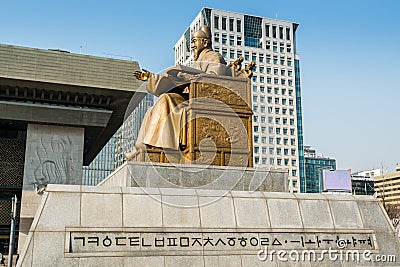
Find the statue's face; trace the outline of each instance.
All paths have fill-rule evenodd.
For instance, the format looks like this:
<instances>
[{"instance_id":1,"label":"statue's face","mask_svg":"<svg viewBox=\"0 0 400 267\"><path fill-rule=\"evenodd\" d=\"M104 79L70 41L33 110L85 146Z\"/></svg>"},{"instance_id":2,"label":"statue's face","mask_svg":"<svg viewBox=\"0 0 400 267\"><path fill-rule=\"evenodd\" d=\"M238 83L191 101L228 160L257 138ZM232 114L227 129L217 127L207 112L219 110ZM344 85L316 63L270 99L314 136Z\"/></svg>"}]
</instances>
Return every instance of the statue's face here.
<instances>
[{"instance_id":1,"label":"statue's face","mask_svg":"<svg viewBox=\"0 0 400 267\"><path fill-rule=\"evenodd\" d=\"M198 58L200 54L204 49L208 47L208 40L203 38L195 37L193 37L191 41L191 47L194 52L194 60L196 61Z\"/></svg>"}]
</instances>

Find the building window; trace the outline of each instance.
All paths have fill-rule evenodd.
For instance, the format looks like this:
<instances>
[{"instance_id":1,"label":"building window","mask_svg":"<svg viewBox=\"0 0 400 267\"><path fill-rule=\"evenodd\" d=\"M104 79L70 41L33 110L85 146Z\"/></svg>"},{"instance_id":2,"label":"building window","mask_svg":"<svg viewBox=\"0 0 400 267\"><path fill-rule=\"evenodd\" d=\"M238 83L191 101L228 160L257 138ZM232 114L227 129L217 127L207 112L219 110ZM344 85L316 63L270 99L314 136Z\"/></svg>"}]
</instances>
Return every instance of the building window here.
<instances>
[{"instance_id":1,"label":"building window","mask_svg":"<svg viewBox=\"0 0 400 267\"><path fill-rule=\"evenodd\" d=\"M264 59L263 55L260 55L259 58L259 62L263 62L264 60Z\"/></svg>"},{"instance_id":2,"label":"building window","mask_svg":"<svg viewBox=\"0 0 400 267\"><path fill-rule=\"evenodd\" d=\"M294 125L294 119L290 119L290 125Z\"/></svg>"},{"instance_id":3,"label":"building window","mask_svg":"<svg viewBox=\"0 0 400 267\"><path fill-rule=\"evenodd\" d=\"M257 92L257 86L253 86L253 92Z\"/></svg>"},{"instance_id":4,"label":"building window","mask_svg":"<svg viewBox=\"0 0 400 267\"><path fill-rule=\"evenodd\" d=\"M237 45L240 46L242 45L242 40L240 36L237 36Z\"/></svg>"},{"instance_id":5,"label":"building window","mask_svg":"<svg viewBox=\"0 0 400 267\"><path fill-rule=\"evenodd\" d=\"M292 71L288 71L288 76L292 76Z\"/></svg>"},{"instance_id":6,"label":"building window","mask_svg":"<svg viewBox=\"0 0 400 267\"><path fill-rule=\"evenodd\" d=\"M267 158L262 158L262 164L266 164L267 160Z\"/></svg>"},{"instance_id":7,"label":"building window","mask_svg":"<svg viewBox=\"0 0 400 267\"><path fill-rule=\"evenodd\" d=\"M249 59L249 52L245 52L245 60L248 61Z\"/></svg>"},{"instance_id":8,"label":"building window","mask_svg":"<svg viewBox=\"0 0 400 267\"><path fill-rule=\"evenodd\" d=\"M275 118L275 124L280 124L280 118Z\"/></svg>"},{"instance_id":9,"label":"building window","mask_svg":"<svg viewBox=\"0 0 400 267\"><path fill-rule=\"evenodd\" d=\"M253 53L252 56L252 61L255 61L253 62L257 61L256 56L257 55Z\"/></svg>"},{"instance_id":10,"label":"building window","mask_svg":"<svg viewBox=\"0 0 400 267\"><path fill-rule=\"evenodd\" d=\"M297 155L295 153L295 149L291 149L291 155L293 156Z\"/></svg>"},{"instance_id":11,"label":"building window","mask_svg":"<svg viewBox=\"0 0 400 267\"><path fill-rule=\"evenodd\" d=\"M266 137L262 137L261 139L262 141L260 142L265 143L266 143Z\"/></svg>"},{"instance_id":12,"label":"building window","mask_svg":"<svg viewBox=\"0 0 400 267\"><path fill-rule=\"evenodd\" d=\"M237 32L241 32L241 20L239 19L237 19Z\"/></svg>"},{"instance_id":13,"label":"building window","mask_svg":"<svg viewBox=\"0 0 400 267\"><path fill-rule=\"evenodd\" d=\"M291 86L292 86L292 80L288 80L288 85Z\"/></svg>"},{"instance_id":14,"label":"building window","mask_svg":"<svg viewBox=\"0 0 400 267\"><path fill-rule=\"evenodd\" d=\"M260 83L264 83L264 77L262 76L260 76Z\"/></svg>"},{"instance_id":15,"label":"building window","mask_svg":"<svg viewBox=\"0 0 400 267\"><path fill-rule=\"evenodd\" d=\"M261 103L265 102L265 96L260 96L260 102L263 102ZM260 78L261 80L261 77Z\"/></svg>"},{"instance_id":16,"label":"building window","mask_svg":"<svg viewBox=\"0 0 400 267\"><path fill-rule=\"evenodd\" d=\"M277 127L276 130L276 134L280 134L281 132L279 127Z\"/></svg>"},{"instance_id":17,"label":"building window","mask_svg":"<svg viewBox=\"0 0 400 267\"><path fill-rule=\"evenodd\" d=\"M271 63L271 59L268 55L266 58L266 63L269 64Z\"/></svg>"},{"instance_id":18,"label":"building window","mask_svg":"<svg viewBox=\"0 0 400 267\"><path fill-rule=\"evenodd\" d=\"M274 84L279 84L279 79L278 78L274 78Z\"/></svg>"},{"instance_id":19,"label":"building window","mask_svg":"<svg viewBox=\"0 0 400 267\"><path fill-rule=\"evenodd\" d=\"M259 130L259 126L254 126L254 132L258 132Z\"/></svg>"},{"instance_id":20,"label":"building window","mask_svg":"<svg viewBox=\"0 0 400 267\"><path fill-rule=\"evenodd\" d=\"M229 40L229 44L232 46L234 46L234 36L232 35L230 35Z\"/></svg>"},{"instance_id":21,"label":"building window","mask_svg":"<svg viewBox=\"0 0 400 267\"><path fill-rule=\"evenodd\" d=\"M254 142L257 143L258 143L259 139L259 136L255 135L254 138Z\"/></svg>"},{"instance_id":22,"label":"building window","mask_svg":"<svg viewBox=\"0 0 400 267\"><path fill-rule=\"evenodd\" d=\"M258 116L256 115L253 116L253 121L256 122L258 122Z\"/></svg>"},{"instance_id":23,"label":"building window","mask_svg":"<svg viewBox=\"0 0 400 267\"><path fill-rule=\"evenodd\" d=\"M291 139L291 145L294 146L295 144L295 139Z\"/></svg>"},{"instance_id":24,"label":"building window","mask_svg":"<svg viewBox=\"0 0 400 267\"><path fill-rule=\"evenodd\" d=\"M290 28L286 28L286 39L289 40L290 40Z\"/></svg>"},{"instance_id":25,"label":"building window","mask_svg":"<svg viewBox=\"0 0 400 267\"><path fill-rule=\"evenodd\" d=\"M272 92L272 87L267 87L267 93L271 94Z\"/></svg>"},{"instance_id":26,"label":"building window","mask_svg":"<svg viewBox=\"0 0 400 267\"><path fill-rule=\"evenodd\" d=\"M293 102L294 103L292 99L289 99L289 105L293 106Z\"/></svg>"},{"instance_id":27,"label":"building window","mask_svg":"<svg viewBox=\"0 0 400 267\"><path fill-rule=\"evenodd\" d=\"M269 137L269 144L273 144L274 143L274 139L271 137Z\"/></svg>"},{"instance_id":28,"label":"building window","mask_svg":"<svg viewBox=\"0 0 400 267\"><path fill-rule=\"evenodd\" d=\"M256 146L254 148L254 153L259 153L259 148L260 147Z\"/></svg>"},{"instance_id":29,"label":"building window","mask_svg":"<svg viewBox=\"0 0 400 267\"><path fill-rule=\"evenodd\" d=\"M287 128L283 128L283 134L286 135L288 134L288 129Z\"/></svg>"},{"instance_id":30,"label":"building window","mask_svg":"<svg viewBox=\"0 0 400 267\"><path fill-rule=\"evenodd\" d=\"M230 50L230 58L233 59L235 58L235 55L234 50Z\"/></svg>"},{"instance_id":31,"label":"building window","mask_svg":"<svg viewBox=\"0 0 400 267\"><path fill-rule=\"evenodd\" d=\"M281 159L277 159L277 165L281 165L282 164L282 160Z\"/></svg>"},{"instance_id":32,"label":"building window","mask_svg":"<svg viewBox=\"0 0 400 267\"><path fill-rule=\"evenodd\" d=\"M274 148L269 148L269 154L273 155L274 153Z\"/></svg>"},{"instance_id":33,"label":"building window","mask_svg":"<svg viewBox=\"0 0 400 267\"><path fill-rule=\"evenodd\" d=\"M264 72L264 67L262 66L259 67L259 72L262 73ZM260 58L261 60L261 57Z\"/></svg>"},{"instance_id":34,"label":"building window","mask_svg":"<svg viewBox=\"0 0 400 267\"><path fill-rule=\"evenodd\" d=\"M276 26L272 26L272 37L275 38L277 37L277 27Z\"/></svg>"},{"instance_id":35,"label":"building window","mask_svg":"<svg viewBox=\"0 0 400 267\"><path fill-rule=\"evenodd\" d=\"M255 157L255 164L258 164L259 162L259 157Z\"/></svg>"},{"instance_id":36,"label":"building window","mask_svg":"<svg viewBox=\"0 0 400 267\"><path fill-rule=\"evenodd\" d=\"M282 105L286 105L287 100L285 98L283 99L282 100Z\"/></svg>"},{"instance_id":37,"label":"building window","mask_svg":"<svg viewBox=\"0 0 400 267\"><path fill-rule=\"evenodd\" d=\"M261 123L265 123L265 116L261 116Z\"/></svg>"},{"instance_id":38,"label":"building window","mask_svg":"<svg viewBox=\"0 0 400 267\"><path fill-rule=\"evenodd\" d=\"M269 114L272 113L273 109L272 107L268 107L268 112Z\"/></svg>"},{"instance_id":39,"label":"building window","mask_svg":"<svg viewBox=\"0 0 400 267\"><path fill-rule=\"evenodd\" d=\"M275 108L275 114L279 114L280 113L280 109L279 108Z\"/></svg>"},{"instance_id":40,"label":"building window","mask_svg":"<svg viewBox=\"0 0 400 267\"><path fill-rule=\"evenodd\" d=\"M268 132L269 134L273 134L273 127L268 127Z\"/></svg>"},{"instance_id":41,"label":"building window","mask_svg":"<svg viewBox=\"0 0 400 267\"><path fill-rule=\"evenodd\" d=\"M219 29L219 17L218 16L214 16L214 27L215 29Z\"/></svg>"},{"instance_id":42,"label":"building window","mask_svg":"<svg viewBox=\"0 0 400 267\"><path fill-rule=\"evenodd\" d=\"M289 113L290 115L294 115L294 110L293 109L289 109Z\"/></svg>"},{"instance_id":43,"label":"building window","mask_svg":"<svg viewBox=\"0 0 400 267\"><path fill-rule=\"evenodd\" d=\"M277 155L281 155L281 148L277 148L276 151L277 151Z\"/></svg>"},{"instance_id":44,"label":"building window","mask_svg":"<svg viewBox=\"0 0 400 267\"><path fill-rule=\"evenodd\" d=\"M226 34L222 34L222 44L226 44L227 42L227 35Z\"/></svg>"},{"instance_id":45,"label":"building window","mask_svg":"<svg viewBox=\"0 0 400 267\"><path fill-rule=\"evenodd\" d=\"M284 145L288 145L288 139L286 138L285 137L283 141Z\"/></svg>"},{"instance_id":46,"label":"building window","mask_svg":"<svg viewBox=\"0 0 400 267\"><path fill-rule=\"evenodd\" d=\"M283 31L283 27L279 27L279 37L280 39L284 39L283 34L284 34Z\"/></svg>"},{"instance_id":47,"label":"building window","mask_svg":"<svg viewBox=\"0 0 400 267\"><path fill-rule=\"evenodd\" d=\"M285 166L289 165L289 159L284 159L284 164Z\"/></svg>"},{"instance_id":48,"label":"building window","mask_svg":"<svg viewBox=\"0 0 400 267\"><path fill-rule=\"evenodd\" d=\"M260 112L265 113L265 106L261 106L260 111Z\"/></svg>"},{"instance_id":49,"label":"building window","mask_svg":"<svg viewBox=\"0 0 400 267\"><path fill-rule=\"evenodd\" d=\"M258 98L255 94L253 97L253 102L257 102Z\"/></svg>"},{"instance_id":50,"label":"building window","mask_svg":"<svg viewBox=\"0 0 400 267\"><path fill-rule=\"evenodd\" d=\"M257 112L258 106L257 105L253 105L253 111L256 112Z\"/></svg>"},{"instance_id":51,"label":"building window","mask_svg":"<svg viewBox=\"0 0 400 267\"><path fill-rule=\"evenodd\" d=\"M277 144L281 144L281 138L279 136L277 139L276 137L276 142Z\"/></svg>"},{"instance_id":52,"label":"building window","mask_svg":"<svg viewBox=\"0 0 400 267\"><path fill-rule=\"evenodd\" d=\"M226 19L224 16L222 19L222 30L226 30Z\"/></svg>"},{"instance_id":53,"label":"building window","mask_svg":"<svg viewBox=\"0 0 400 267\"><path fill-rule=\"evenodd\" d=\"M271 25L267 24L265 26L265 35L268 37L270 37L270 26Z\"/></svg>"},{"instance_id":54,"label":"building window","mask_svg":"<svg viewBox=\"0 0 400 267\"><path fill-rule=\"evenodd\" d=\"M297 171L296 170L292 170L292 176L297 176ZM297 185L297 182L296 180L293 180L293 182L296 181L296 183L292 183L295 184Z\"/></svg>"},{"instance_id":55,"label":"building window","mask_svg":"<svg viewBox=\"0 0 400 267\"><path fill-rule=\"evenodd\" d=\"M282 108L282 114L285 115L287 114L287 109L286 108Z\"/></svg>"},{"instance_id":56,"label":"building window","mask_svg":"<svg viewBox=\"0 0 400 267\"><path fill-rule=\"evenodd\" d=\"M265 126L261 126L261 132L264 133L265 133L266 129L266 127Z\"/></svg>"},{"instance_id":57,"label":"building window","mask_svg":"<svg viewBox=\"0 0 400 267\"><path fill-rule=\"evenodd\" d=\"M274 158L270 158L270 164L273 165L274 163Z\"/></svg>"},{"instance_id":58,"label":"building window","mask_svg":"<svg viewBox=\"0 0 400 267\"><path fill-rule=\"evenodd\" d=\"M231 18L229 20L229 29L230 31L234 31L234 20L235 19Z\"/></svg>"},{"instance_id":59,"label":"building window","mask_svg":"<svg viewBox=\"0 0 400 267\"><path fill-rule=\"evenodd\" d=\"M226 49L222 49L222 55L223 57L227 57L227 50Z\"/></svg>"},{"instance_id":60,"label":"building window","mask_svg":"<svg viewBox=\"0 0 400 267\"><path fill-rule=\"evenodd\" d=\"M295 129L291 128L290 130L290 134L293 135L295 135Z\"/></svg>"},{"instance_id":61,"label":"building window","mask_svg":"<svg viewBox=\"0 0 400 267\"><path fill-rule=\"evenodd\" d=\"M266 147L262 147L262 153L265 154L266 154Z\"/></svg>"}]
</instances>

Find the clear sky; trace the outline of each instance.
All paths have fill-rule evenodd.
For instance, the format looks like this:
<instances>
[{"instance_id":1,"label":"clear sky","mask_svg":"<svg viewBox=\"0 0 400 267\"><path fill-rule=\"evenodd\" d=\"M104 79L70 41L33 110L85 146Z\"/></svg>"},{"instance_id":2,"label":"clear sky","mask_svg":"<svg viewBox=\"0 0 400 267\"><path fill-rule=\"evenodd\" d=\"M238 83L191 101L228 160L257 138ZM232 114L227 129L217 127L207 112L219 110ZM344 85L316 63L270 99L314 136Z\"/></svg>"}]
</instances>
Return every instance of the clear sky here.
<instances>
[{"instance_id":1,"label":"clear sky","mask_svg":"<svg viewBox=\"0 0 400 267\"><path fill-rule=\"evenodd\" d=\"M56 0L19 1L0 2L0 43L48 49L57 48L76 53L104 56L114 55L119 58L136 60L144 68L156 72L173 65L173 46L202 7L208 7L297 22L301 25L297 31L297 50L301 57L301 71L304 135L305 144L311 146L326 156L335 158L339 169L351 169L355 171L383 167L392 172L396 163L400 163L400 113L398 101L400 97L400 1L394 0L258 0L244 1L226 0L132 1Z\"/></svg>"}]
</instances>

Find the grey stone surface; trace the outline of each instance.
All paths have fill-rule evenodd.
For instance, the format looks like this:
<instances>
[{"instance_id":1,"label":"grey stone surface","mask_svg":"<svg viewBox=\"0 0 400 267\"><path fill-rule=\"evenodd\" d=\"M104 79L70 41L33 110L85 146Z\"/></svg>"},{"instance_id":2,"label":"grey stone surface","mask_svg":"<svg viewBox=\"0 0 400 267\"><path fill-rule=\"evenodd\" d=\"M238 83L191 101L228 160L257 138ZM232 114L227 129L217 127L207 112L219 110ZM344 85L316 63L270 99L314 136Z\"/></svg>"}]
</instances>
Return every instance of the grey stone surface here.
<instances>
[{"instance_id":1,"label":"grey stone surface","mask_svg":"<svg viewBox=\"0 0 400 267\"><path fill-rule=\"evenodd\" d=\"M228 228L236 228L235 216L234 212L233 201L231 197L223 197L219 198L207 197L199 197L200 210L201 220L201 227Z\"/></svg>"},{"instance_id":2,"label":"grey stone surface","mask_svg":"<svg viewBox=\"0 0 400 267\"><path fill-rule=\"evenodd\" d=\"M265 244L257 243L261 240L269 244L269 251L284 249L288 252L293 249L299 252L305 249L316 249L318 253L327 248L337 249L335 243L324 243L319 246L310 242L318 236L320 240L339 237L350 241L352 237L359 241L370 236L375 255L400 255L400 244L381 207L375 199L365 198L331 197L283 193L239 192L232 192L220 197L224 191L189 189L148 189L152 194L148 195L140 188L125 188L70 186L55 185L48 187L28 238L27 245L21 254L19 266L190 266L361 266L399 266L398 262L381 265L377 264L330 261L327 256L323 262L291 262L277 261L276 254L273 262L262 262L257 259L257 253ZM99 237L99 246L89 242L89 237L94 238ZM370 247L368 243L355 247L362 251ZM104 237L110 238L113 244L105 247ZM154 239L163 240L163 245L155 246ZM188 245L196 239L200 240L200 245ZM123 244L116 244L117 237L123 237ZM74 237L85 237L85 245ZM176 245L183 240L187 241L188 246ZM135 243L129 243L128 237L135 237ZM52 212L55 212L61 216L49 217ZM192 208L180 207L191 204ZM81 204L80 213L77 202ZM75 218L66 219L64 215ZM344 216L357 218L348 219ZM216 240L222 240L218 245ZM64 202L72 203L67 206Z\"/></svg>"},{"instance_id":3,"label":"grey stone surface","mask_svg":"<svg viewBox=\"0 0 400 267\"><path fill-rule=\"evenodd\" d=\"M200 165L174 164L143 162L127 162L119 168L103 181L98 186L122 186L164 188L193 188L205 190L220 190L251 191L287 192L287 171L282 169L249 168L241 167L212 166Z\"/></svg>"},{"instance_id":4,"label":"grey stone surface","mask_svg":"<svg viewBox=\"0 0 400 267\"><path fill-rule=\"evenodd\" d=\"M238 227L247 228L245 227L260 228L269 228L270 225L266 200L262 198L255 198L257 199L249 198L234 198L234 205L237 225ZM253 215L257 214L257 216Z\"/></svg>"},{"instance_id":5,"label":"grey stone surface","mask_svg":"<svg viewBox=\"0 0 400 267\"><path fill-rule=\"evenodd\" d=\"M150 195L143 195L123 194L123 223L124 227L145 227L151 225L154 227L162 227L162 218L158 215L162 213L161 202L157 199ZM142 207L146 207L145 209Z\"/></svg>"},{"instance_id":6,"label":"grey stone surface","mask_svg":"<svg viewBox=\"0 0 400 267\"><path fill-rule=\"evenodd\" d=\"M82 193L81 198L81 225L89 227L122 227L122 194L108 194L100 193L102 194L92 193Z\"/></svg>"},{"instance_id":7,"label":"grey stone surface","mask_svg":"<svg viewBox=\"0 0 400 267\"><path fill-rule=\"evenodd\" d=\"M267 201L270 217L271 223L271 227L276 228L301 228L303 227L298 203L296 199L267 199Z\"/></svg>"},{"instance_id":8,"label":"grey stone surface","mask_svg":"<svg viewBox=\"0 0 400 267\"><path fill-rule=\"evenodd\" d=\"M357 203L353 201L329 201L332 212L334 221L334 225L336 229L359 229L363 227L361 218Z\"/></svg>"},{"instance_id":9,"label":"grey stone surface","mask_svg":"<svg viewBox=\"0 0 400 267\"><path fill-rule=\"evenodd\" d=\"M311 228L315 227L320 228L333 229L333 221L330 212L329 208L328 201L324 200L299 200L301 214L304 228Z\"/></svg>"},{"instance_id":10,"label":"grey stone surface","mask_svg":"<svg viewBox=\"0 0 400 267\"><path fill-rule=\"evenodd\" d=\"M240 255L232 255L228 256L204 256L205 266L214 267L242 267L241 259Z\"/></svg>"}]
</instances>

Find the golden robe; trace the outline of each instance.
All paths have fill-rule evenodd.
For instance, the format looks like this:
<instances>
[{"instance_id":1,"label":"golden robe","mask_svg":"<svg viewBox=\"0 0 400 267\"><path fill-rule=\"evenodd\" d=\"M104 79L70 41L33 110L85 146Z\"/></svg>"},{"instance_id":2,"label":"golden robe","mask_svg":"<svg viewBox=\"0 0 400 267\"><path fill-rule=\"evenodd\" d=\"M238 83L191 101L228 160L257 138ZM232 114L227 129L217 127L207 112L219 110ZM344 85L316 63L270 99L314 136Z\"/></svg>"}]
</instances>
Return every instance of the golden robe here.
<instances>
[{"instance_id":1,"label":"golden robe","mask_svg":"<svg viewBox=\"0 0 400 267\"><path fill-rule=\"evenodd\" d=\"M219 75L226 75L227 71L226 63L221 55L206 47L201 53L191 68L183 66L177 66L167 70L164 75L153 74L147 82L146 89L150 93L159 97L154 106L148 110L144 117L135 145L136 149L147 145L155 147L175 149L178 150L180 146L186 144L186 134L181 132L186 122L185 105L183 104L187 99L187 94L183 93L183 88L190 83L184 74L193 75L203 73Z\"/></svg>"}]
</instances>

